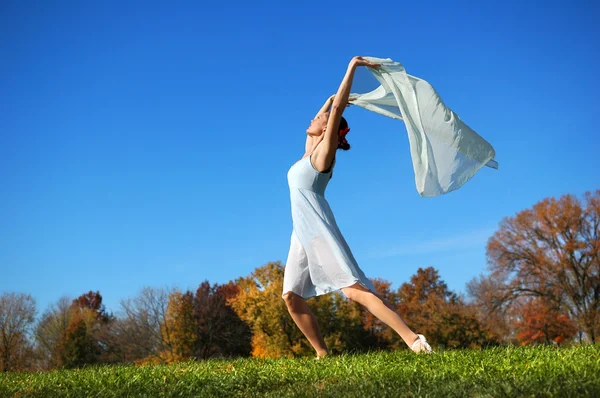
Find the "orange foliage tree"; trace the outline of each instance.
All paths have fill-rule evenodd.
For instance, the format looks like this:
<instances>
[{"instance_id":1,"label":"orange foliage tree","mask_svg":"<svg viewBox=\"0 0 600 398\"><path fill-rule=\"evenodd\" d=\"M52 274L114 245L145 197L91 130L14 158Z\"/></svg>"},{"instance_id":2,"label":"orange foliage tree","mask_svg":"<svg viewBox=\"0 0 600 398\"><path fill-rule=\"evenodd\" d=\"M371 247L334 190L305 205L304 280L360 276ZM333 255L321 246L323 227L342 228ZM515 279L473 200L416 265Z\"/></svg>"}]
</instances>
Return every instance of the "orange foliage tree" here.
<instances>
[{"instance_id":1,"label":"orange foliage tree","mask_svg":"<svg viewBox=\"0 0 600 398\"><path fill-rule=\"evenodd\" d=\"M398 291L398 310L409 326L417 333L424 334L431 343L447 348L455 348L478 347L497 344L495 337L482 327L476 316L470 311L456 294L448 289L447 285L440 277L437 270L432 267L418 269L416 274L410 278L410 282L403 284Z\"/></svg>"},{"instance_id":2,"label":"orange foliage tree","mask_svg":"<svg viewBox=\"0 0 600 398\"><path fill-rule=\"evenodd\" d=\"M289 316L284 302L281 297L283 286L284 266L278 261L269 263L261 267L256 268L248 277L240 278L235 280L240 292L228 301L239 317L247 323L252 330L252 356L259 357L279 357L284 356L291 357L303 350L300 332Z\"/></svg>"},{"instance_id":3,"label":"orange foliage tree","mask_svg":"<svg viewBox=\"0 0 600 398\"><path fill-rule=\"evenodd\" d=\"M558 344L573 337L577 331L576 326L569 317L568 314L562 313L559 309L550 307L548 301L538 297L523 297L517 305L520 320L516 322L517 336L517 340L522 344L540 343L547 344L556 343Z\"/></svg>"},{"instance_id":4,"label":"orange foliage tree","mask_svg":"<svg viewBox=\"0 0 600 398\"><path fill-rule=\"evenodd\" d=\"M198 325L193 313L193 296L190 292L182 293L176 290L170 294L164 322L162 326L167 348L161 352L160 356L163 361L169 363L184 361L192 357L195 345L198 339Z\"/></svg>"},{"instance_id":5,"label":"orange foliage tree","mask_svg":"<svg viewBox=\"0 0 600 398\"><path fill-rule=\"evenodd\" d=\"M94 315L90 309L82 309L82 311L75 313L71 322L67 328L62 340L59 344L58 348L60 355L60 366L67 368L71 368L80 367L86 364L93 364L98 363L98 359L101 354L101 349L98 345L98 343L93 337L90 328L91 325L90 320Z\"/></svg>"},{"instance_id":6,"label":"orange foliage tree","mask_svg":"<svg viewBox=\"0 0 600 398\"><path fill-rule=\"evenodd\" d=\"M512 217L502 220L499 229L489 241L487 248L488 262L492 273L497 279L502 280L500 295L506 300L512 300L525 296L540 297L548 307L565 311L591 342L597 342L600 334L600 196L600 189L593 193L586 192L583 203L572 195L564 195L560 199L548 198Z\"/></svg>"},{"instance_id":7,"label":"orange foliage tree","mask_svg":"<svg viewBox=\"0 0 600 398\"><path fill-rule=\"evenodd\" d=\"M104 335L104 330L109 323L114 321L114 317L106 313L102 301L102 297L100 293L91 291L73 300L69 310L71 313L70 322L57 345L56 352L59 359L57 365L68 368L80 367L86 364L94 364L101 363L104 354L109 348L106 343L101 337Z\"/></svg>"}]
</instances>

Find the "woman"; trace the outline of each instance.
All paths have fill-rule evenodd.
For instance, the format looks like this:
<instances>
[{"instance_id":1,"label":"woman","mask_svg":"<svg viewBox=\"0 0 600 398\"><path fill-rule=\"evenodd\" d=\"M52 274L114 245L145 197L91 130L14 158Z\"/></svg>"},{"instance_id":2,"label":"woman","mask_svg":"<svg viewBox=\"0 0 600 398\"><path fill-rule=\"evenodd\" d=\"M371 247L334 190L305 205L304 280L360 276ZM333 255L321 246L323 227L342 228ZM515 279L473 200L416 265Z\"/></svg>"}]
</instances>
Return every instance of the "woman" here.
<instances>
[{"instance_id":1,"label":"woman","mask_svg":"<svg viewBox=\"0 0 600 398\"><path fill-rule=\"evenodd\" d=\"M350 146L345 137L349 130L347 122L341 115L348 104L350 90L355 70L359 66L379 67L359 57L353 57L336 95L330 97L312 121L308 129L304 156L290 168L288 174L291 202L293 225L290 248L285 268L282 296L294 321L316 351L318 359L329 353L318 327L316 318L304 300L310 297L340 290L350 299L363 305L380 320L395 330L414 352L433 352L423 335L414 333L386 300L377 293L375 287L358 266L336 223L330 207L324 196L325 189L332 176L337 149L349 150Z\"/></svg>"}]
</instances>

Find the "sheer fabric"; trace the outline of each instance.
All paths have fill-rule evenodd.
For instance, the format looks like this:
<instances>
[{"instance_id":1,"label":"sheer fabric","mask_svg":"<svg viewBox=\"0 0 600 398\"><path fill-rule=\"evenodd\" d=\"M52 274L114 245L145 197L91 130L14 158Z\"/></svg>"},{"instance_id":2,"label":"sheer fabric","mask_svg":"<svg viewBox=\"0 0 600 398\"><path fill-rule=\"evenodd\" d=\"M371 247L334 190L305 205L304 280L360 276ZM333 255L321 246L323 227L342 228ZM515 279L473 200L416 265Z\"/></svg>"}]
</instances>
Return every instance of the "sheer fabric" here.
<instances>
[{"instance_id":1,"label":"sheer fabric","mask_svg":"<svg viewBox=\"0 0 600 398\"><path fill-rule=\"evenodd\" d=\"M394 60L369 57L363 57L369 61L382 65L376 68L368 68L381 85L374 90L363 93L353 93L349 96L355 99L352 104L388 117L404 121L408 135L417 191L423 197L438 196L460 188L478 171L484 166L498 168L493 147L460 119L457 114L447 107L432 86L424 80L407 74L403 66Z\"/></svg>"}]
</instances>

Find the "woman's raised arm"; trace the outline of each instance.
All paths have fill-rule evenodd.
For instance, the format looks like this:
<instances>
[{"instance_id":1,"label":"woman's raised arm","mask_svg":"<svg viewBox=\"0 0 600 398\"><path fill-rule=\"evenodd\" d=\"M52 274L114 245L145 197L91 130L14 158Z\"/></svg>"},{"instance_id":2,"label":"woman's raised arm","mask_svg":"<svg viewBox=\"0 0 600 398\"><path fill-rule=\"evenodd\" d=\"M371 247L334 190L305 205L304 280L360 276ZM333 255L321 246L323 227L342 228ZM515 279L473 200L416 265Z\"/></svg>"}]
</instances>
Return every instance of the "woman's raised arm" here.
<instances>
[{"instance_id":1,"label":"woman's raised arm","mask_svg":"<svg viewBox=\"0 0 600 398\"><path fill-rule=\"evenodd\" d=\"M339 125L344 110L347 105L351 87L355 71L358 66L362 66L377 67L381 65L369 62L362 58L357 56L352 59L349 64L345 75L334 98L331 106L331 110L322 143L323 147L318 156L319 163L325 164L327 168L333 160L338 144Z\"/></svg>"}]
</instances>

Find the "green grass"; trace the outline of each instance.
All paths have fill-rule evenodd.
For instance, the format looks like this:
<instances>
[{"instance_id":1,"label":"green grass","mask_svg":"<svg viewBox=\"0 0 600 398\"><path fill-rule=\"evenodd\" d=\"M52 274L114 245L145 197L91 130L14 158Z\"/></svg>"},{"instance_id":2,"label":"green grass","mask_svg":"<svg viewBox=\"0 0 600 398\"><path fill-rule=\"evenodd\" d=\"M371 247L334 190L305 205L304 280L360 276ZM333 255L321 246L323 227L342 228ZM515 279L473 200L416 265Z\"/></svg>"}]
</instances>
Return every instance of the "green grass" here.
<instances>
[{"instance_id":1,"label":"green grass","mask_svg":"<svg viewBox=\"0 0 600 398\"><path fill-rule=\"evenodd\" d=\"M43 373L0 373L0 397L186 397L207 396L280 397L284 396L355 397L517 397L525 396L546 397L600 397L600 345L556 349L550 347L496 348L479 351L473 350L440 351L430 355L416 355L409 351L405 351L333 356L317 361L312 358L214 360L142 367L128 366L98 366L77 370L65 370Z\"/></svg>"}]
</instances>

